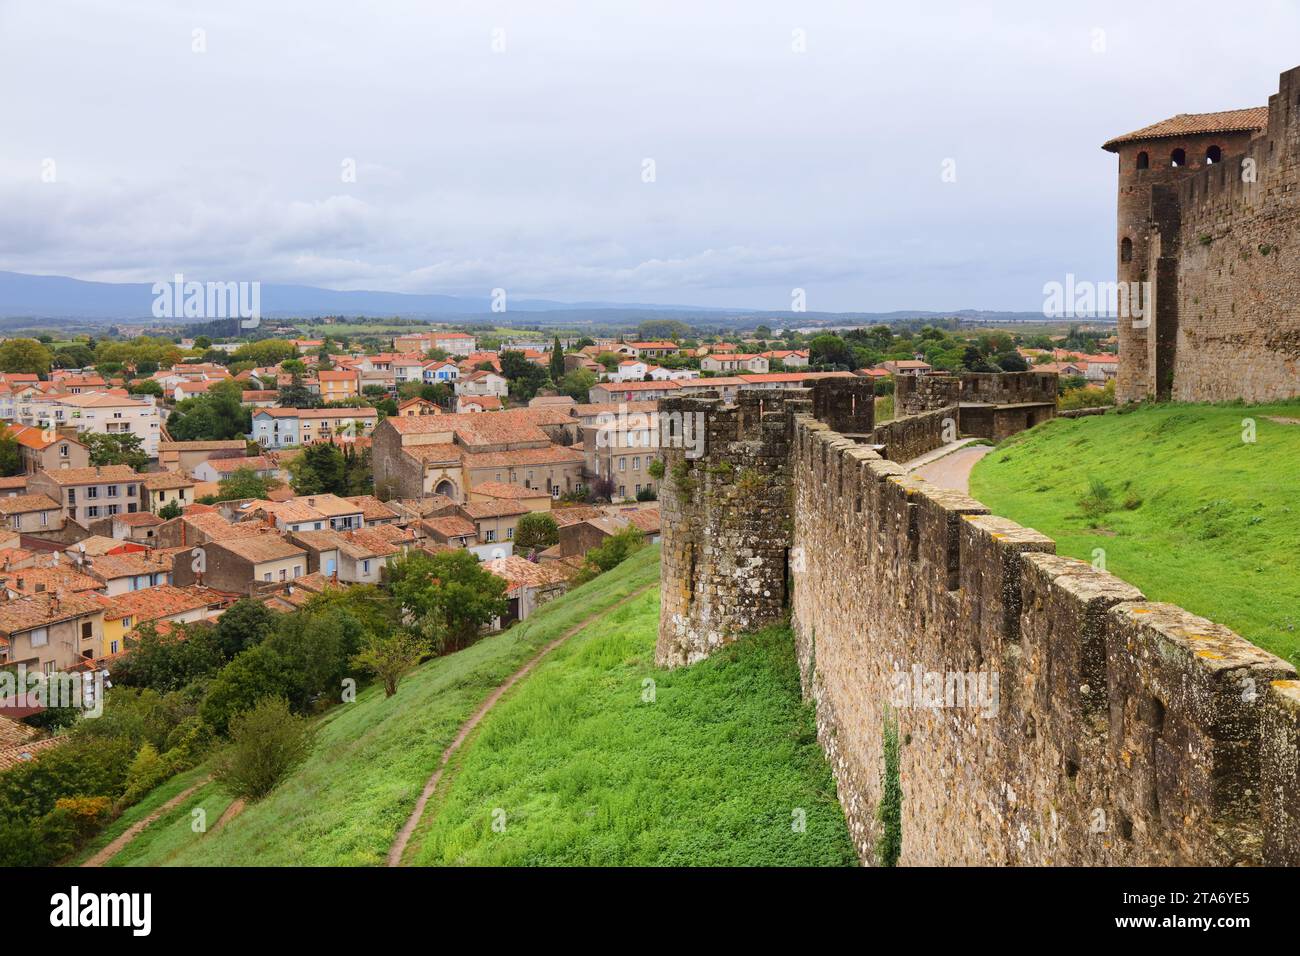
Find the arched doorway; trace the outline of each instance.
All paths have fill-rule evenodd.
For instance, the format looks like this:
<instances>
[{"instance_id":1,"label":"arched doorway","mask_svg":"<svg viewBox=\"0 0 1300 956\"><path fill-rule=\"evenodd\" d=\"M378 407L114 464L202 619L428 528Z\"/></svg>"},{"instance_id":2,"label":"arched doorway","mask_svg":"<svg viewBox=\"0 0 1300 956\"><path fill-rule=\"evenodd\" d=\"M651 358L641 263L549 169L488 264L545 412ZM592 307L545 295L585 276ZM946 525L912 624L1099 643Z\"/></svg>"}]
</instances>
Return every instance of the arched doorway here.
<instances>
[{"instance_id":1,"label":"arched doorway","mask_svg":"<svg viewBox=\"0 0 1300 956\"><path fill-rule=\"evenodd\" d=\"M434 493L444 495L450 498L454 501L458 499L456 487L453 482L448 479L442 479L434 486Z\"/></svg>"}]
</instances>

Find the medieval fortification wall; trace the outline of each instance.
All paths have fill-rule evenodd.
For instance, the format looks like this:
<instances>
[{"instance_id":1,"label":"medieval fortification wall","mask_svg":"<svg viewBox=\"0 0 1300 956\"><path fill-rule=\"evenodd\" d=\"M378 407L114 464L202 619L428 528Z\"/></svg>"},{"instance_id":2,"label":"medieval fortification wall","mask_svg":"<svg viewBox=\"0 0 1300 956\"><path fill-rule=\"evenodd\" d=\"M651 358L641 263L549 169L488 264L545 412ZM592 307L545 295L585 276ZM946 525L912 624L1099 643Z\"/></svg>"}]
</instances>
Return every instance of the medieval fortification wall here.
<instances>
[{"instance_id":1,"label":"medieval fortification wall","mask_svg":"<svg viewBox=\"0 0 1300 956\"><path fill-rule=\"evenodd\" d=\"M1300 864L1300 791L1297 781L1300 684L1292 667L1217 624L1145 597L1129 584L1086 563L1056 555L1052 539L999 517L970 497L931 487L873 449L938 447L957 405L875 427L858 383L825 380L812 387L743 397L735 407L710 399L665 400L660 409L702 415L707 438L700 458L669 447L661 503L664 524L663 606L657 658L670 666L698 661L746 631L791 614L804 693L816 706L818 728L860 856L871 862L880 836L886 727L898 728L902 864Z\"/></svg>"},{"instance_id":2,"label":"medieval fortification wall","mask_svg":"<svg viewBox=\"0 0 1300 956\"><path fill-rule=\"evenodd\" d=\"M1119 319L1120 356L1116 398L1123 402L1152 397L1185 401L1265 401L1300 396L1300 67L1281 74L1278 92L1269 98L1266 126L1252 133L1232 132L1128 140L1115 149L1119 156L1118 276L1122 282L1150 282L1151 305L1141 320ZM1169 158L1174 149L1186 157L1185 165L1171 166ZM1222 150L1219 162L1204 159L1210 149Z\"/></svg>"}]
</instances>

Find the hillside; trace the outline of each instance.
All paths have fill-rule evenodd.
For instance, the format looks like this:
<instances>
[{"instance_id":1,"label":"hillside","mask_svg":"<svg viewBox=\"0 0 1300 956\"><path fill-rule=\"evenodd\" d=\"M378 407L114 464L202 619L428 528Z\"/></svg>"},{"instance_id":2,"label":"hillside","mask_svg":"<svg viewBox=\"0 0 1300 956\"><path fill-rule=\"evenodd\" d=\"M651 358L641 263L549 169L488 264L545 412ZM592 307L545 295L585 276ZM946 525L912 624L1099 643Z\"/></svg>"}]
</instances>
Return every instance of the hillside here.
<instances>
[{"instance_id":1,"label":"hillside","mask_svg":"<svg viewBox=\"0 0 1300 956\"><path fill-rule=\"evenodd\" d=\"M697 665L669 672L655 667L653 657L659 611L659 593L649 591L591 627L548 658L520 690L492 712L462 754L442 799L432 802L406 861L421 865L639 865L802 866L855 865L857 861L827 764L818 746L811 709L802 704L790 630L778 627L749 636Z\"/></svg>"},{"instance_id":2,"label":"hillside","mask_svg":"<svg viewBox=\"0 0 1300 956\"><path fill-rule=\"evenodd\" d=\"M1300 402L1271 405L1142 405L1129 413L1049 422L1005 442L974 467L970 493L994 511L1056 538L1060 553L1093 561L1095 549L1103 549L1106 569L1139 587L1150 599L1171 602L1230 627L1248 639L1295 664L1300 662ZM1254 421L1255 441L1243 441L1244 419Z\"/></svg>"},{"instance_id":3,"label":"hillside","mask_svg":"<svg viewBox=\"0 0 1300 956\"><path fill-rule=\"evenodd\" d=\"M232 801L213 784L207 782L165 813L111 860L107 865L379 865L445 747L462 723L493 690L546 644L583 620L606 610L640 589L658 583L658 547L649 547L618 568L542 608L527 621L457 653L425 663L404 680L396 696L387 700L377 685L360 692L354 703L334 708L319 720L319 735L311 758L264 800L249 807L217 833L196 834L191 831L191 810L204 808L209 832ZM203 767L159 787L102 834L81 854L84 859L207 774Z\"/></svg>"}]
</instances>

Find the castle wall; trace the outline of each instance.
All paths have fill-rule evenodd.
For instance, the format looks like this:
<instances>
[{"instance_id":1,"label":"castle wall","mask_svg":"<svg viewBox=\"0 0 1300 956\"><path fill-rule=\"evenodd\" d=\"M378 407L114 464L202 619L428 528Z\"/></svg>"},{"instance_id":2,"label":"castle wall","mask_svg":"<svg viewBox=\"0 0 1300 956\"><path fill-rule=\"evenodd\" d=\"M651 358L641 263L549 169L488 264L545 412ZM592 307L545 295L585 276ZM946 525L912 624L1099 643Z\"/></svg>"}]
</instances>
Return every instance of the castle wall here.
<instances>
[{"instance_id":1,"label":"castle wall","mask_svg":"<svg viewBox=\"0 0 1300 956\"><path fill-rule=\"evenodd\" d=\"M912 449L935 437L951 407L848 437L813 416L812 389L790 389L729 407L708 400L671 400L667 409L697 411L708 424L705 456L685 466L671 449L661 508L664 523L663 608L657 657L665 665L697 661L746 630L781 618L789 606L804 694L816 705L818 730L859 855L871 862L884 828L880 818L885 722L896 721L900 740L902 864L1210 865L1300 862L1300 684L1292 667L1221 626L1170 605L1148 602L1135 587L1087 563L1057 555L1052 539L999 517L970 497L931 486L873 451L872 442ZM937 679L940 707L926 696ZM945 690L973 695L944 702Z\"/></svg>"},{"instance_id":2,"label":"castle wall","mask_svg":"<svg viewBox=\"0 0 1300 956\"><path fill-rule=\"evenodd\" d=\"M819 734L834 769L851 832L865 861L879 838L883 730L889 712L897 719L901 748L903 864L1222 865L1278 860L1300 864L1296 801L1296 694L1271 683L1295 678L1293 668L1226 629L1171 605L1147 602L1136 588L1084 562L1058 556L1050 538L992 515L975 500L930 486L809 418L800 418L794 433L793 621L805 690L817 705ZM899 696L896 676L916 669L938 675L997 675L997 708L920 706Z\"/></svg>"},{"instance_id":3,"label":"castle wall","mask_svg":"<svg viewBox=\"0 0 1300 956\"><path fill-rule=\"evenodd\" d=\"M1279 93L1270 98L1269 127L1249 143L1242 158L1203 168L1177 185L1176 198L1181 223L1172 252L1177 259L1176 307L1178 316L1171 396L1181 401L1219 401L1240 398L1253 402L1300 396L1300 71L1299 67L1282 75ZM1254 181L1243 181L1243 161L1253 167Z\"/></svg>"},{"instance_id":4,"label":"castle wall","mask_svg":"<svg viewBox=\"0 0 1300 956\"><path fill-rule=\"evenodd\" d=\"M1119 318L1120 357L1115 397L1122 403L1152 397L1185 401L1265 401L1300 396L1300 67L1281 74L1278 93L1270 97L1268 128L1254 134L1220 133L1126 143L1119 148L1119 204L1116 271L1121 282L1152 282L1152 309L1139 320ZM1167 160L1173 148L1185 149L1187 166L1172 169ZM1223 162L1205 163L1205 150L1213 144L1223 148ZM1138 170L1135 157L1144 150L1150 155L1151 168ZM1126 260L1125 239L1132 253Z\"/></svg>"}]
</instances>

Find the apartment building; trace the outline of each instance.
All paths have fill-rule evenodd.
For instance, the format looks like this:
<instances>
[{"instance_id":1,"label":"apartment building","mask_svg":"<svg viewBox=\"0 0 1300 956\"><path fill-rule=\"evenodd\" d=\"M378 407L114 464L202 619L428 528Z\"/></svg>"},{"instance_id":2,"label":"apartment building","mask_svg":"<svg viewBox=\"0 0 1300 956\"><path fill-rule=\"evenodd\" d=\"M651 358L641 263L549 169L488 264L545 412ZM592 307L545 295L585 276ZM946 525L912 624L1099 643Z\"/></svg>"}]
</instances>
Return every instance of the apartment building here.
<instances>
[{"instance_id":1,"label":"apartment building","mask_svg":"<svg viewBox=\"0 0 1300 956\"><path fill-rule=\"evenodd\" d=\"M30 494L43 494L61 503L64 517L70 518L86 528L91 521L124 513L133 513L140 510L141 483L144 477L126 465L112 465L39 472L29 477L27 489Z\"/></svg>"},{"instance_id":2,"label":"apartment building","mask_svg":"<svg viewBox=\"0 0 1300 956\"><path fill-rule=\"evenodd\" d=\"M94 432L113 434L130 434L140 438L142 451L149 457L157 457L160 435L160 418L153 396L129 397L108 392L93 391L75 395L66 393L33 395L17 404L17 418L20 424L39 427L51 426L71 426L77 433Z\"/></svg>"},{"instance_id":3,"label":"apartment building","mask_svg":"<svg viewBox=\"0 0 1300 956\"><path fill-rule=\"evenodd\" d=\"M249 437L264 447L273 449L299 446L322 440L349 442L358 437L370 436L379 420L374 408L301 409L281 408L256 410L252 415L252 432Z\"/></svg>"}]
</instances>

